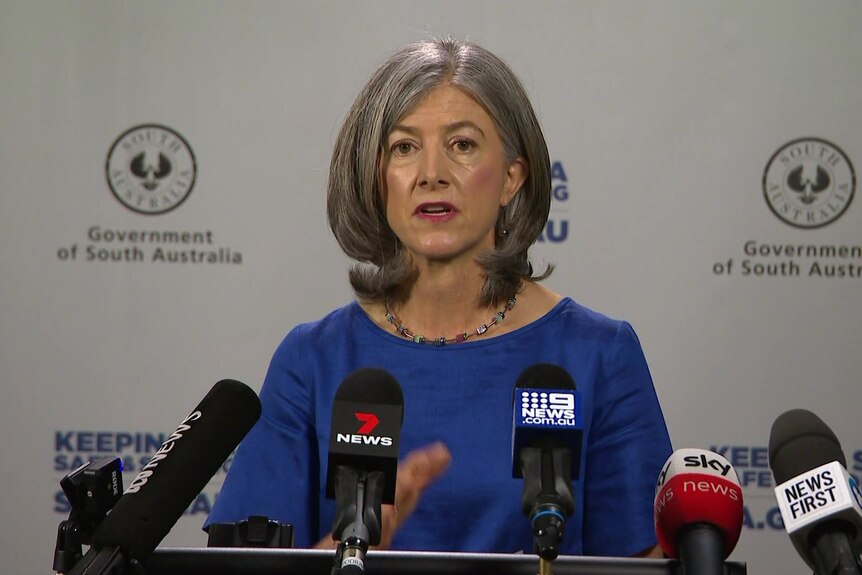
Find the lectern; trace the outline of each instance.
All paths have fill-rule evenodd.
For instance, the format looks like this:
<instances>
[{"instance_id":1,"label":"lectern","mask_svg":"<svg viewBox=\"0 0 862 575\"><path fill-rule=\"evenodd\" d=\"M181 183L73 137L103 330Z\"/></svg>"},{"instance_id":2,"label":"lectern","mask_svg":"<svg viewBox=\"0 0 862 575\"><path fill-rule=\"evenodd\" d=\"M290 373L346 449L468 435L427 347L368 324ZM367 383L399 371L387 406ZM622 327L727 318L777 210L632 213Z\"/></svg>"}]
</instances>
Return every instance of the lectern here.
<instances>
[{"instance_id":1,"label":"lectern","mask_svg":"<svg viewBox=\"0 0 862 575\"><path fill-rule=\"evenodd\" d=\"M145 565L147 575L330 575L334 551L310 550L235 548L163 548L155 551ZM536 555L507 554L378 551L370 550L366 559L366 575L537 575L539 568L539 559ZM553 562L553 574L558 575L684 575L681 562L674 560L612 558L561 556ZM737 562L726 562L724 575L746 575L746 564Z\"/></svg>"}]
</instances>

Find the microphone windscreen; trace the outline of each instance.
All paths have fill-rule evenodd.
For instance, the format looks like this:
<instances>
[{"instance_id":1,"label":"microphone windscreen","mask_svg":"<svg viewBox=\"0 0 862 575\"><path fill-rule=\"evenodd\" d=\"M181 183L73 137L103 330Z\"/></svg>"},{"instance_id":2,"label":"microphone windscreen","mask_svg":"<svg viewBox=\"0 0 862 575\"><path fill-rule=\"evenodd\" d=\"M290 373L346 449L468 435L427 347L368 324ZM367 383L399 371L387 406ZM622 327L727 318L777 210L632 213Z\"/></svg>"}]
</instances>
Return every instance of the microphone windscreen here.
<instances>
[{"instance_id":1,"label":"microphone windscreen","mask_svg":"<svg viewBox=\"0 0 862 575\"><path fill-rule=\"evenodd\" d=\"M738 476L729 462L717 453L701 449L686 448L676 450L668 459L663 467L657 482L654 509L656 534L660 545L666 554L674 558L679 556L680 536L684 530L699 524L709 524L722 533L725 558L731 553L739 538L743 522L743 496Z\"/></svg>"},{"instance_id":2,"label":"microphone windscreen","mask_svg":"<svg viewBox=\"0 0 862 575\"><path fill-rule=\"evenodd\" d=\"M523 478L521 455L523 447L549 448L554 447L568 447L571 451L571 477L579 478L583 428L583 404L573 378L564 368L553 364L542 363L529 366L517 378L513 391L512 464L512 478Z\"/></svg>"},{"instance_id":3,"label":"microphone windscreen","mask_svg":"<svg viewBox=\"0 0 862 575\"><path fill-rule=\"evenodd\" d=\"M143 468L93 535L93 546L99 548L107 546L119 547L129 559L144 561L161 541L258 419L262 410L256 394L244 384L230 379L218 382Z\"/></svg>"},{"instance_id":4,"label":"microphone windscreen","mask_svg":"<svg viewBox=\"0 0 862 575\"><path fill-rule=\"evenodd\" d=\"M576 385L570 374L564 369L557 365L545 363L541 363L532 365L525 369L518 378L515 384L514 388L534 388L576 390Z\"/></svg>"},{"instance_id":5,"label":"microphone windscreen","mask_svg":"<svg viewBox=\"0 0 862 575\"><path fill-rule=\"evenodd\" d=\"M336 392L333 404L327 467L326 497L335 499L334 481L337 468L342 465L367 472L382 471L384 475L383 503L394 503L400 431L403 422L404 402L402 390L396 379L387 371L375 368L361 368L348 375L342 382Z\"/></svg>"},{"instance_id":6,"label":"microphone windscreen","mask_svg":"<svg viewBox=\"0 0 862 575\"><path fill-rule=\"evenodd\" d=\"M769 462L777 484L780 484L807 471L837 460L846 468L846 459L836 435L817 415L805 409L794 409L786 412L777 418L772 427L769 440Z\"/></svg>"},{"instance_id":7,"label":"microphone windscreen","mask_svg":"<svg viewBox=\"0 0 862 575\"><path fill-rule=\"evenodd\" d=\"M776 481L775 494L785 529L797 551L809 567L819 573L858 572L859 549L862 549L862 495L855 478L848 473L844 454L836 435L819 417L807 410L795 409L778 416L772 428L769 443L769 461Z\"/></svg>"},{"instance_id":8,"label":"microphone windscreen","mask_svg":"<svg viewBox=\"0 0 862 575\"><path fill-rule=\"evenodd\" d=\"M343 381L336 392L335 401L344 401L362 403L404 405L402 389L396 379L388 372L382 369L374 368L361 368L348 375Z\"/></svg>"}]
</instances>

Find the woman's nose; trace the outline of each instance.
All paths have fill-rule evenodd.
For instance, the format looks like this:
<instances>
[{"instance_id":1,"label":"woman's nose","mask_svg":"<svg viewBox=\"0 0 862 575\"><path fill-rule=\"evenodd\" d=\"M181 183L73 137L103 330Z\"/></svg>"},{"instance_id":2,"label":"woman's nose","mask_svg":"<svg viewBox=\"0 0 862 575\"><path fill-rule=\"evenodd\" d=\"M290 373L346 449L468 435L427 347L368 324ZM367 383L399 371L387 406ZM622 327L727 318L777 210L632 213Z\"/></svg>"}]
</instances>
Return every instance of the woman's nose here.
<instances>
[{"instance_id":1,"label":"woman's nose","mask_svg":"<svg viewBox=\"0 0 862 575\"><path fill-rule=\"evenodd\" d=\"M448 186L449 182L448 167L448 159L444 151L428 146L422 152L418 182L419 187L432 190L442 187Z\"/></svg>"}]
</instances>

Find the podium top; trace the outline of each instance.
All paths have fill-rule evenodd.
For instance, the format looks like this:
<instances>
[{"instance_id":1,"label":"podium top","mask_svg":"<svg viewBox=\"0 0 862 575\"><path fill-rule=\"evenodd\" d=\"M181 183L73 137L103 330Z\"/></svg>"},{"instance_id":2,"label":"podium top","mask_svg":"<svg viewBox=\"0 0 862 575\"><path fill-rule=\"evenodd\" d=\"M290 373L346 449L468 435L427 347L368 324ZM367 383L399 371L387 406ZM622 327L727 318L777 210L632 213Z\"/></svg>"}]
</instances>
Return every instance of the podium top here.
<instances>
[{"instance_id":1,"label":"podium top","mask_svg":"<svg viewBox=\"0 0 862 575\"><path fill-rule=\"evenodd\" d=\"M243 548L163 548L155 551L146 564L147 575L233 575L329 575L335 551ZM370 550L366 558L367 575L517 575L536 575L539 571L539 559L536 555L509 554L385 551ZM681 563L677 560L562 556L553 562L553 575L679 575L682 571ZM746 563L726 562L725 575L746 575Z\"/></svg>"}]
</instances>

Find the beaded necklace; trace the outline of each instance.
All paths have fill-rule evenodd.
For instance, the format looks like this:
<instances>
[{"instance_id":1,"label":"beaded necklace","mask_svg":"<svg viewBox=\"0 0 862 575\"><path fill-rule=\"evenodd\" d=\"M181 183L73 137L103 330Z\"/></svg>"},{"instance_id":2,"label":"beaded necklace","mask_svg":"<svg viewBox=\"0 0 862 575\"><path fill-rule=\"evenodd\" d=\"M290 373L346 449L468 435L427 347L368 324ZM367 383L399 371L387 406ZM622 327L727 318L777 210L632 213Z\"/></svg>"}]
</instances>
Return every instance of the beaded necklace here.
<instances>
[{"instance_id":1,"label":"beaded necklace","mask_svg":"<svg viewBox=\"0 0 862 575\"><path fill-rule=\"evenodd\" d=\"M452 338L441 337L432 339L428 339L423 336L414 334L411 330L402 324L395 314L389 310L388 302L384 302L386 316L386 320L394 326L398 334L417 343L437 346L441 346L452 343L460 343L464 342L471 337L484 334L491 327L502 322L506 315L514 306L516 302L516 298L513 294L507 301L503 308L486 324L482 324L476 328L473 332L466 332L458 334Z\"/></svg>"}]
</instances>

